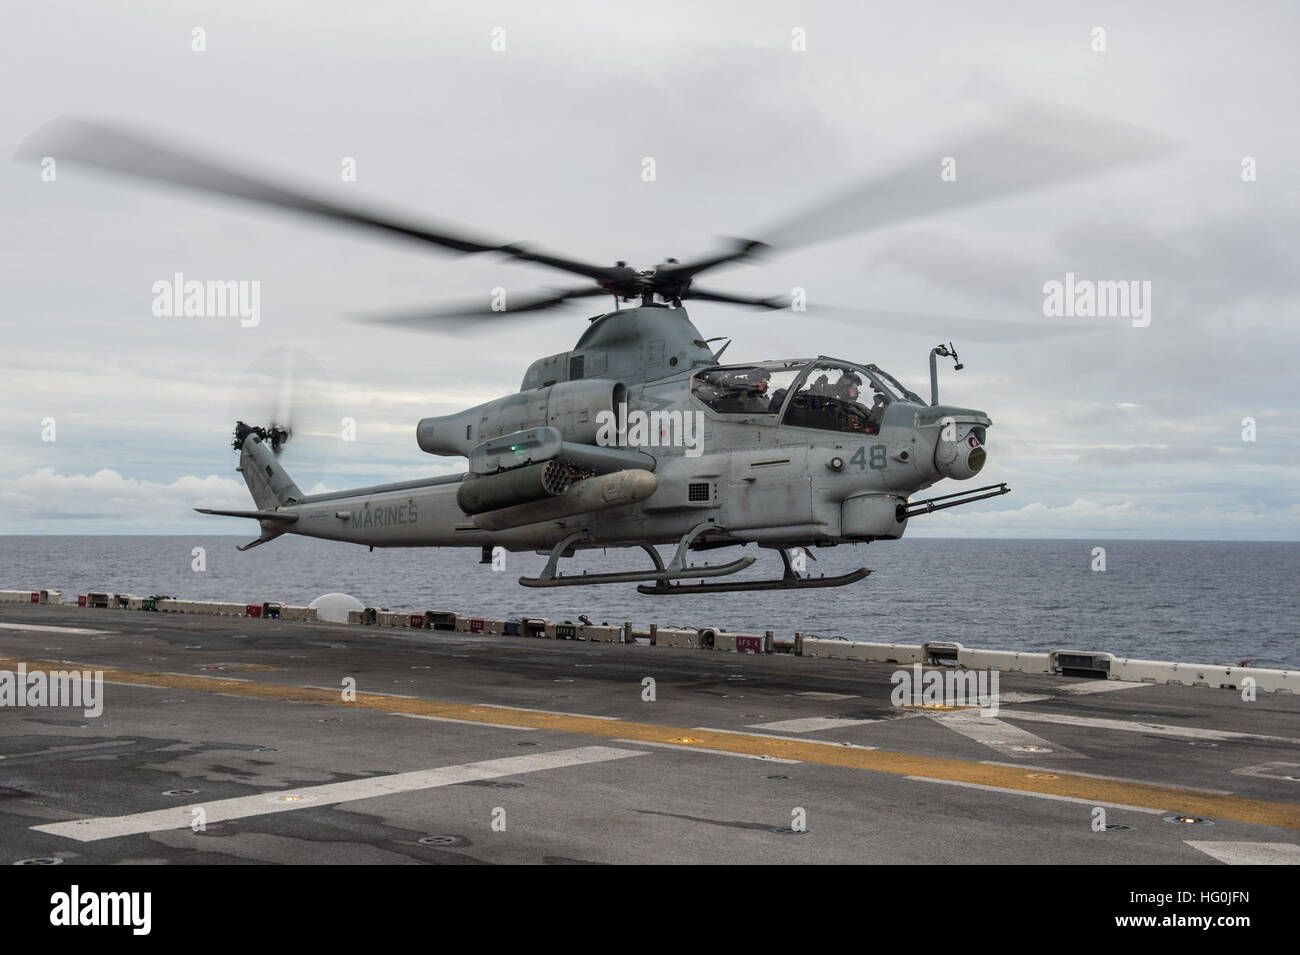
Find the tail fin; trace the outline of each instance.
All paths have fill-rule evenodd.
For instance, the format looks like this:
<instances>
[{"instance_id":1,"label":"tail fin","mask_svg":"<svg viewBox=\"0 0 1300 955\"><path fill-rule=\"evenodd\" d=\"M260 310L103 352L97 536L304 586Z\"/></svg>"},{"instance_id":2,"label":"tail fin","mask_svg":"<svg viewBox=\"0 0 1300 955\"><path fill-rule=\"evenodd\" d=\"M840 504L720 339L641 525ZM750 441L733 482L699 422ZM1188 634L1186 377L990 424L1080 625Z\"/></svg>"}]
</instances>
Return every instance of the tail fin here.
<instances>
[{"instance_id":1,"label":"tail fin","mask_svg":"<svg viewBox=\"0 0 1300 955\"><path fill-rule=\"evenodd\" d=\"M272 449L278 442L273 435L265 434L264 429L248 427L241 422L236 430L236 446L241 450L239 469L259 510L273 510L281 505L296 503L304 495L280 464Z\"/></svg>"}]
</instances>

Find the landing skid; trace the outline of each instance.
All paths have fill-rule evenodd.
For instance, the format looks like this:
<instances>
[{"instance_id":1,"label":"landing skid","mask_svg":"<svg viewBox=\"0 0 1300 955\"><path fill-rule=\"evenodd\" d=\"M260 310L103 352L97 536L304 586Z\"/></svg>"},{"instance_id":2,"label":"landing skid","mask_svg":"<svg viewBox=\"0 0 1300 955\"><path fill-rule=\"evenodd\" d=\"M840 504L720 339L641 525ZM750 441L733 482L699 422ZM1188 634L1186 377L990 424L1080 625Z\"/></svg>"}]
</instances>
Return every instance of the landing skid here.
<instances>
[{"instance_id":1,"label":"landing skid","mask_svg":"<svg viewBox=\"0 0 1300 955\"><path fill-rule=\"evenodd\" d=\"M727 563L714 566L688 566L686 562L690 544L703 533L722 530L716 524L704 523L693 528L683 536L670 563L665 566L658 552L650 545L641 545L656 565L651 570L572 575L566 576L557 573L559 559L573 556L576 544L589 536L585 530L572 533L555 545L541 574L536 578L520 577L519 584L536 588L656 581L659 587L672 580L720 577L736 573L750 566L757 559L750 555Z\"/></svg>"},{"instance_id":2,"label":"landing skid","mask_svg":"<svg viewBox=\"0 0 1300 955\"><path fill-rule=\"evenodd\" d=\"M552 548L546 566L538 577L521 577L518 582L524 586L539 588L623 583L650 582L637 587L639 593L649 595L675 595L757 591L815 589L844 586L860 581L872 572L866 567L838 576L802 577L795 571L785 550L777 549L785 568L781 579L686 585L673 583L679 580L724 577L742 571L754 563L756 557L748 556L717 566L687 566L689 547L704 533L724 531L718 525L706 522L695 526L682 537L671 560L666 567L656 549L648 545L641 545L654 563L654 569L592 574L562 575L558 573L559 560L574 555L577 544L589 538L588 532L583 530L572 532Z\"/></svg>"},{"instance_id":3,"label":"landing skid","mask_svg":"<svg viewBox=\"0 0 1300 955\"><path fill-rule=\"evenodd\" d=\"M872 572L869 568L861 568L846 574L829 577L800 577L792 566L787 552L783 549L778 549L784 565L783 577L775 580L739 581L724 583L707 583L685 586L662 581L652 586L638 586L638 592L648 595L684 595L755 591L811 589L844 586L862 580Z\"/></svg>"},{"instance_id":4,"label":"landing skid","mask_svg":"<svg viewBox=\"0 0 1300 955\"><path fill-rule=\"evenodd\" d=\"M784 579L689 585L674 585L670 583L661 583L654 586L638 585L637 592L648 595L683 595L754 591L811 589L844 586L862 580L872 572L869 568L861 568L850 573L831 577Z\"/></svg>"}]
</instances>

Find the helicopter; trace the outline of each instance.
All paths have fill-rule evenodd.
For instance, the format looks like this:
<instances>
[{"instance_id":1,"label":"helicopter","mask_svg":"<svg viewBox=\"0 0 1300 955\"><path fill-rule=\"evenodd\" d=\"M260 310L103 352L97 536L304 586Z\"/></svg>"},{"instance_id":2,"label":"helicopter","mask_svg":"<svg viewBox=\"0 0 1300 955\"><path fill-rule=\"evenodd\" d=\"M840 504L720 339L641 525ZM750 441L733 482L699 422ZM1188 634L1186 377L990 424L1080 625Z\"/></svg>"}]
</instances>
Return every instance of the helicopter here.
<instances>
[{"instance_id":1,"label":"helicopter","mask_svg":"<svg viewBox=\"0 0 1300 955\"><path fill-rule=\"evenodd\" d=\"M985 470L991 418L983 411L939 403L937 358L959 359L952 342L931 348L929 401L872 362L824 355L729 364L694 324L683 303L691 300L775 311L790 303L702 288L695 279L707 270L1088 174L1168 150L1171 141L1149 131L1066 107L1031 103L1006 122L949 148L962 164L962 178L947 177L931 157L907 164L763 230L764 239L733 239L713 253L685 262L671 257L649 269L585 262L308 194L243 172L119 125L69 118L54 120L27 141L19 157L51 155L123 174L269 205L350 226L377 230L464 254L494 254L583 277L586 284L485 306L419 310L371 319L390 326L429 328L553 309L583 298L610 296L615 308L593 317L573 348L533 361L516 392L452 414L422 418L416 426L417 446L430 455L465 458L464 473L316 494L304 494L279 461L292 430L282 422L236 423L232 442L254 509L195 508L199 513L256 520L262 533L240 551L292 534L378 547L478 547L486 564L496 548L547 554L540 574L518 579L526 587L550 587L637 583L642 594L667 595L837 587L861 581L870 569L817 578L802 572L808 549L902 538L912 518L1010 493L1004 482L913 499L942 480L968 481ZM560 562L591 548L641 548L650 560L642 570L563 574ZM720 564L691 564L691 552L753 544L779 554L781 577L730 580L757 560L751 553ZM666 564L656 545L676 545Z\"/></svg>"}]
</instances>

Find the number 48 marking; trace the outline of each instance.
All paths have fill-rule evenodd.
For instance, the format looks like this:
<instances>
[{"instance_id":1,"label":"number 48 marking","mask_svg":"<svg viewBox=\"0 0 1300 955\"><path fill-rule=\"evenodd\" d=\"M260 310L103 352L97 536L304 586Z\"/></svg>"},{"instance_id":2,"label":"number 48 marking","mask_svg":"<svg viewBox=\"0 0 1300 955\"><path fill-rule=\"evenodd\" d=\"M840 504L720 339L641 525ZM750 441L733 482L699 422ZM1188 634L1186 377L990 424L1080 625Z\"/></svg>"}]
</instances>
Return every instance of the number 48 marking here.
<instances>
[{"instance_id":1,"label":"number 48 marking","mask_svg":"<svg viewBox=\"0 0 1300 955\"><path fill-rule=\"evenodd\" d=\"M856 466L863 471L869 465L871 469L880 470L885 469L887 465L886 446L881 443L868 447L860 446L851 458L849 463Z\"/></svg>"}]
</instances>

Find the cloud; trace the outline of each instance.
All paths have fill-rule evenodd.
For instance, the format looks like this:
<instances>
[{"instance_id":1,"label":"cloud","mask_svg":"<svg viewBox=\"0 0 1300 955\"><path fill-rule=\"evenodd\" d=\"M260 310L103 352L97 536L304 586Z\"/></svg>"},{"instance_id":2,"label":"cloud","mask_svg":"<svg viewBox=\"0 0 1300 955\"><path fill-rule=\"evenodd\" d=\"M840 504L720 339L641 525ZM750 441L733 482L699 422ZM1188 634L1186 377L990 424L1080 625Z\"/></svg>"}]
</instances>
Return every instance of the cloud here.
<instances>
[{"instance_id":1,"label":"cloud","mask_svg":"<svg viewBox=\"0 0 1300 955\"><path fill-rule=\"evenodd\" d=\"M1183 465L1188 462L1201 463L1221 456L1226 453L1221 447L1203 445L1138 445L1126 447L1095 447L1079 455L1077 460L1099 465L1117 467L1147 464Z\"/></svg>"},{"instance_id":2,"label":"cloud","mask_svg":"<svg viewBox=\"0 0 1300 955\"><path fill-rule=\"evenodd\" d=\"M1300 504L1274 508L1227 503L1221 506L1177 507L1141 502L1131 498L1110 503L1078 497L1066 505L1052 506L1037 501L1012 509L966 510L950 511L941 530L922 525L915 519L907 529L910 536L969 537L1003 537L1172 539L1232 539L1291 540L1300 535Z\"/></svg>"},{"instance_id":3,"label":"cloud","mask_svg":"<svg viewBox=\"0 0 1300 955\"><path fill-rule=\"evenodd\" d=\"M52 533L66 533L69 521L82 526L103 525L105 532L119 532L128 529L143 533L158 533L157 528L188 520L195 505L230 509L251 506L247 488L238 478L183 476L167 484L125 477L116 470L102 469L90 474L58 474L51 468L42 468L16 478L0 481L0 524L9 533L30 533L37 527Z\"/></svg>"}]
</instances>

